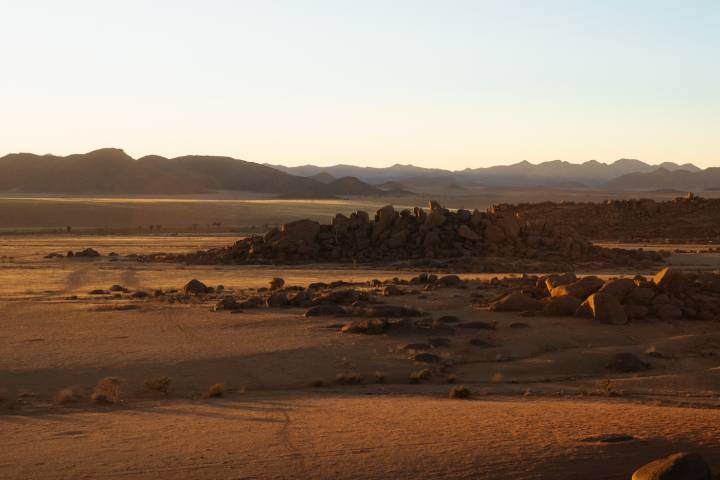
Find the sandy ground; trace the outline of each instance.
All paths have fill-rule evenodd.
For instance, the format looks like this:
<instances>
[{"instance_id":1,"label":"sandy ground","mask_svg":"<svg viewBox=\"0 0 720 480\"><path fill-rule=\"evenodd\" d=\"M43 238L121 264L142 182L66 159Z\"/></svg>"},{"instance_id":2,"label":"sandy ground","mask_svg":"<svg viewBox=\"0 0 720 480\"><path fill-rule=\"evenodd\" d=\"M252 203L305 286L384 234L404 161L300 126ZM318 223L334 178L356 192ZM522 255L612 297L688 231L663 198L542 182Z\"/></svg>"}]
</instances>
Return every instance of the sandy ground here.
<instances>
[{"instance_id":1,"label":"sandy ground","mask_svg":"<svg viewBox=\"0 0 720 480\"><path fill-rule=\"evenodd\" d=\"M156 299L136 300L89 295L88 291L120 283L132 289L179 288L192 277L233 290L263 285L279 274L292 286L321 281L408 277L413 272L360 268L185 267L178 265L138 265L130 262L45 260L42 252L64 250L83 241L56 238L32 244L33 254L0 264L0 407L0 478L273 478L629 478L633 470L652 459L680 450L701 450L716 469L720 468L720 335L717 323L693 321L635 323L624 326L599 325L587 319L532 317L491 313L474 305L490 295L470 282L468 289L450 288L386 299L390 303L421 308L434 318L452 313L465 321L481 320L495 324L495 330L460 328L450 331L399 330L373 336L340 334L337 325L345 320L331 317L304 318L304 309L256 309L240 313L212 312L210 303L170 304ZM87 398L99 380L112 375L124 379L121 404L110 407L93 405ZM633 352L652 365L652 370L634 374L611 373L604 367L609 357L618 352ZM445 366L414 361L406 345L432 338L445 337L449 345L430 350L442 358ZM162 247L157 238L96 239L106 248L123 253ZM470 400L448 400L448 376L453 375L474 392ZM167 398L144 389L144 379L165 375L173 381ZM54 399L60 390L75 384L83 394L80 402L59 406ZM194 249L220 240L214 238L177 238L167 248ZM616 444L582 441L586 436L627 433L636 439ZM364 375L366 386L342 386L333 381L338 375ZM223 399L203 398L210 385L223 382L227 392ZM409 384L410 373L429 367L432 376L421 384ZM27 243L11 244L1 239L5 254L30 250ZM710 269L714 256L690 256ZM117 310L120 305L133 305L136 310ZM650 350L663 353L662 358L645 354ZM473 345L470 340L485 340L486 346ZM318 380L330 386L311 387Z\"/></svg>"},{"instance_id":2,"label":"sandy ground","mask_svg":"<svg viewBox=\"0 0 720 480\"><path fill-rule=\"evenodd\" d=\"M263 478L286 479L428 479L554 479L628 479L632 470L660 455L688 448L700 451L708 458L720 458L720 442L717 433L720 411L588 401L502 398L474 400L451 400L432 395L370 395L366 392L345 393L250 395L235 399L199 402L164 402L114 410L62 412L52 414L4 417L0 469L1 478L27 478L248 479ZM637 440L616 444L605 444L581 440L607 431L632 431Z\"/></svg>"}]
</instances>

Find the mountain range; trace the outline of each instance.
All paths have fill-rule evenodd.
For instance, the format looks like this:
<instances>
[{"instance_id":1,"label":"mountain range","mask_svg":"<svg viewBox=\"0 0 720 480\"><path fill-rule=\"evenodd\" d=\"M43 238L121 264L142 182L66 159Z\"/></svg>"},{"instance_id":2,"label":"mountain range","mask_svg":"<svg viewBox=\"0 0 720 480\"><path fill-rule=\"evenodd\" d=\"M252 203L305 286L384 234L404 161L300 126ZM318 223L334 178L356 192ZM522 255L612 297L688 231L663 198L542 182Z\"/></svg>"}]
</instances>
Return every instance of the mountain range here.
<instances>
[{"instance_id":1,"label":"mountain range","mask_svg":"<svg viewBox=\"0 0 720 480\"><path fill-rule=\"evenodd\" d=\"M0 158L0 191L84 194L96 193L115 194L119 193L170 194L204 193L221 190L245 191L295 197L318 198L348 195L374 196L383 194L382 190L353 178L341 178L323 182L310 178L290 174L259 164L227 157L190 155L170 159L156 155L146 156L135 160L120 149L106 148L83 154L76 154L63 157L51 155L38 155L26 153L10 154Z\"/></svg>"},{"instance_id":2,"label":"mountain range","mask_svg":"<svg viewBox=\"0 0 720 480\"><path fill-rule=\"evenodd\" d=\"M429 179L443 184L463 186L492 186L525 187L541 186L571 188L584 187L603 187L609 182L630 174L641 174L652 173L660 169L670 172L685 172L697 174L703 171L696 166L688 163L680 165L672 162L653 165L634 159L621 159L611 163L603 163L593 160L578 164L557 160L535 164L525 161L513 164L455 171L398 164L386 168L360 167L349 165L339 165L324 167L309 165L290 167L279 165L267 165L285 172L302 176L330 175L334 177L341 176L352 176L369 183L378 185L390 181L401 182L406 185L412 185L428 183L422 179Z\"/></svg>"},{"instance_id":3,"label":"mountain range","mask_svg":"<svg viewBox=\"0 0 720 480\"><path fill-rule=\"evenodd\" d=\"M253 192L293 198L327 198L349 196L393 196L408 195L428 189L444 189L448 194L475 186L500 187L520 187L593 188L646 191L672 189L686 191L720 189L720 168L712 167L703 170L689 163L679 164L668 162L654 166L636 159L621 159L611 163L603 163L593 160L580 164L557 160L535 164L525 161L509 165L453 171L398 164L384 168L338 165L326 167L310 165L291 167L255 163L229 157L193 155L170 158L152 155L134 159L121 149L105 148L87 153L64 156L15 153L0 157L0 191L22 193L95 194L179 194L206 193L223 190Z\"/></svg>"}]
</instances>

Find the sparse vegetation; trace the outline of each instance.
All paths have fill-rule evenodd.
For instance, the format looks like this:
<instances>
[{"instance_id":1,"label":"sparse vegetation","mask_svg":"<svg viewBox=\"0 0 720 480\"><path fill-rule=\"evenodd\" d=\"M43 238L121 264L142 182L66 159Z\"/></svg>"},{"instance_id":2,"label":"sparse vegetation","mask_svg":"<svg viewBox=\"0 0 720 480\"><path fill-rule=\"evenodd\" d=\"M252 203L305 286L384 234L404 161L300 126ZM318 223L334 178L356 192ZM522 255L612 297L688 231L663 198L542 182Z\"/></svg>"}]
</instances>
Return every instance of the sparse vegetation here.
<instances>
[{"instance_id":1,"label":"sparse vegetation","mask_svg":"<svg viewBox=\"0 0 720 480\"><path fill-rule=\"evenodd\" d=\"M615 394L614 385L612 381L612 380L606 378L598 382L602 393L606 396L612 396Z\"/></svg>"},{"instance_id":2,"label":"sparse vegetation","mask_svg":"<svg viewBox=\"0 0 720 480\"><path fill-rule=\"evenodd\" d=\"M96 404L116 404L121 402L122 385L124 384L124 380L118 377L105 377L97 384L91 397L91 400Z\"/></svg>"},{"instance_id":3,"label":"sparse vegetation","mask_svg":"<svg viewBox=\"0 0 720 480\"><path fill-rule=\"evenodd\" d=\"M336 377L336 383L342 385L354 385L363 384L365 381L365 377L358 373L346 373L342 374L338 374Z\"/></svg>"},{"instance_id":4,"label":"sparse vegetation","mask_svg":"<svg viewBox=\"0 0 720 480\"><path fill-rule=\"evenodd\" d=\"M449 398L459 399L463 399L467 398L471 396L471 392L465 385L456 386L451 388L449 392Z\"/></svg>"},{"instance_id":5,"label":"sparse vegetation","mask_svg":"<svg viewBox=\"0 0 720 480\"><path fill-rule=\"evenodd\" d=\"M207 393L207 397L210 398L219 398L224 396L225 392L226 389L224 384L220 383L216 383L210 387Z\"/></svg>"},{"instance_id":6,"label":"sparse vegetation","mask_svg":"<svg viewBox=\"0 0 720 480\"><path fill-rule=\"evenodd\" d=\"M171 383L171 379L165 375L161 377L152 377L145 379L144 384L145 388L150 391L159 393L165 396L168 395Z\"/></svg>"},{"instance_id":7,"label":"sparse vegetation","mask_svg":"<svg viewBox=\"0 0 720 480\"><path fill-rule=\"evenodd\" d=\"M410 382L416 384L421 382L421 381L429 379L431 376L431 370L427 368L421 370L410 373Z\"/></svg>"},{"instance_id":8,"label":"sparse vegetation","mask_svg":"<svg viewBox=\"0 0 720 480\"><path fill-rule=\"evenodd\" d=\"M55 397L55 401L57 404L64 405L72 403L77 403L82 399L83 393L82 388L76 385L64 388L57 393Z\"/></svg>"}]
</instances>

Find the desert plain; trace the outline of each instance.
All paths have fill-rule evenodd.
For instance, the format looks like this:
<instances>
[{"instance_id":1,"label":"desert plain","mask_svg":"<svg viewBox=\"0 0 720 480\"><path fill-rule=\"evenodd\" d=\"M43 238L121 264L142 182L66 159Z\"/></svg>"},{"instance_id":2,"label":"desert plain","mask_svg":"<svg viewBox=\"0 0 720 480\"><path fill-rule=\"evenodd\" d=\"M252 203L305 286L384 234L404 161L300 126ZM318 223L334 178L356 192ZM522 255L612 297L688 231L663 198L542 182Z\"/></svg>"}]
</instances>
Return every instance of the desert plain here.
<instances>
[{"instance_id":1,"label":"desert plain","mask_svg":"<svg viewBox=\"0 0 720 480\"><path fill-rule=\"evenodd\" d=\"M46 230L46 225L22 225L20 231L3 233L0 244L0 479L130 478L225 479L544 478L622 479L650 461L681 451L700 452L715 472L720 470L720 337L718 318L639 318L615 324L575 315L548 315L543 308L493 312L491 305L521 284L531 292L556 270L494 271L453 268L455 264L371 263L208 264L143 259L143 255L159 252L179 255L225 247L246 235L230 231L89 233ZM713 273L720 267L720 255L710 243L671 244L613 243L614 247L665 249L661 264L578 264L575 277L651 279L665 266L682 272ZM308 315L318 296L338 297L339 308ZM269 300L277 291L316 295L303 301ZM630 354L638 363L612 367L617 355ZM65 256L88 248L101 253L98 257ZM184 288L195 278L209 289L201 291ZM272 223L295 218L280 211ZM351 307L369 313L350 316ZM242 300L261 298L262 306Z\"/></svg>"}]
</instances>

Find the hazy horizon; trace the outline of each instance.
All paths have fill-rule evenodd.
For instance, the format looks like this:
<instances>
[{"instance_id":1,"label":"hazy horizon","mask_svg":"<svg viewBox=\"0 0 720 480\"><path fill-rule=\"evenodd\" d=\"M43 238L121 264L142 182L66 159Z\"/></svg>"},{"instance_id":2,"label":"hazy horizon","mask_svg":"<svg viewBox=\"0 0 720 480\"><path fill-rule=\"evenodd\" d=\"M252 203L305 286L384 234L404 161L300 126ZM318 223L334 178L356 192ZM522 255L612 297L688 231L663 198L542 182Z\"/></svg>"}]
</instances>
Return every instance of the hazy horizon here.
<instances>
[{"instance_id":1,"label":"hazy horizon","mask_svg":"<svg viewBox=\"0 0 720 480\"><path fill-rule=\"evenodd\" d=\"M0 152L27 152L65 155L118 145L135 158L151 153L171 157L189 154L226 155L255 162L290 166L343 164L380 167L399 163L452 170L558 159L580 164L592 158L607 164L621 158L636 158L648 163L692 163L702 168L720 165L720 145L715 138L720 126L720 53L720 3L705 0L693 2L620 1L482 2L327 2L243 2L131 1L113 4L87 1L64 2L0 0L4 73L0 78L2 107Z\"/></svg>"},{"instance_id":2,"label":"hazy horizon","mask_svg":"<svg viewBox=\"0 0 720 480\"><path fill-rule=\"evenodd\" d=\"M439 166L435 166L423 167L419 165L411 163L390 163L382 165L366 165L358 163L353 164L340 162L324 164L316 163L294 164L290 165L281 163L259 162L255 162L251 159L223 154L210 155L203 153L194 152L177 155L177 157L188 156L206 156L229 157L236 159L267 165L275 165L287 167L303 167L310 166L321 167L352 166L356 167L387 168L398 166L409 166L427 168L433 168L452 171L459 171L469 168L483 168L481 167L467 167L455 168ZM650 165L660 165L664 163L674 163L681 166L685 164L689 164L697 166L692 162L675 162L671 161L659 162L647 161L640 159L625 157L607 161L602 161L594 159L575 161L571 161L560 159L555 159L532 162L525 160L512 161L500 164L492 164L486 166L509 166L526 162L535 165L553 162L563 162L577 165L581 165L590 162L598 162L602 164L610 165L616 162L625 160L636 161L640 161ZM81 151L64 154L59 154L52 152L0 152L0 158L7 155L18 154L33 154L42 156L47 155L59 156L63 157L75 154L87 154L99 150L114 149L118 149L123 151L131 157L136 160L146 156L162 156L166 158L176 158L173 156L167 156L156 153L147 153L139 155L133 155L125 149L121 147L101 147L97 149Z\"/></svg>"}]
</instances>

